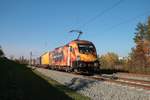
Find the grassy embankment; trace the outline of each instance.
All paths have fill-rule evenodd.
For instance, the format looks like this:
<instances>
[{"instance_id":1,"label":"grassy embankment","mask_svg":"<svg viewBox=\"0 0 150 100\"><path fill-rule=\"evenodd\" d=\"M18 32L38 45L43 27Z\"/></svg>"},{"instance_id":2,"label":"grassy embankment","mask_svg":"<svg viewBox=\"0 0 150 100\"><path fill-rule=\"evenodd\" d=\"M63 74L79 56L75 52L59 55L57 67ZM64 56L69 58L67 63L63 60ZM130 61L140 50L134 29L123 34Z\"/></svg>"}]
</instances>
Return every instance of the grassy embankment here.
<instances>
[{"instance_id":1,"label":"grassy embankment","mask_svg":"<svg viewBox=\"0 0 150 100\"><path fill-rule=\"evenodd\" d=\"M7 59L4 59L0 58L0 79L1 77L0 86L0 100L65 100L76 99L81 100L79 99L85 100L90 98L83 96L68 88L60 84L53 80L50 80L46 81L46 77L39 74L35 74L32 70L28 68L24 65L21 65Z\"/></svg>"}]
</instances>

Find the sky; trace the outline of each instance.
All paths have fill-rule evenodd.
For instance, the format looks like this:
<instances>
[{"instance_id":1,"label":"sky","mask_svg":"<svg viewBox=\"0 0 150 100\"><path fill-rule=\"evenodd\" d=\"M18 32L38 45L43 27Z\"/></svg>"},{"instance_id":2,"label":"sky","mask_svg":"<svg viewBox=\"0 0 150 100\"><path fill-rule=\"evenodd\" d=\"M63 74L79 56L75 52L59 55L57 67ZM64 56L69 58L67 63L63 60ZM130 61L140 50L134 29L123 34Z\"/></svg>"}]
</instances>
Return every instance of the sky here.
<instances>
[{"instance_id":1,"label":"sky","mask_svg":"<svg viewBox=\"0 0 150 100\"><path fill-rule=\"evenodd\" d=\"M0 45L2 46L3 50L7 57L13 56L15 57L24 56L28 58L31 51L32 51L34 57L38 57L43 53L47 51L51 51L55 48L64 45L70 41L76 39L77 35L76 33L69 33L70 30L75 29L82 30L83 33L80 39L88 40L93 42L96 46L97 52L100 55L106 54L108 52L114 52L121 56L127 56L131 52L131 48L135 46L133 39L134 35L136 26L139 22L146 23L147 19L150 14L150 0L90 0L0 0ZM112 6L118 2L120 2L119 4L113 7Z\"/></svg>"}]
</instances>

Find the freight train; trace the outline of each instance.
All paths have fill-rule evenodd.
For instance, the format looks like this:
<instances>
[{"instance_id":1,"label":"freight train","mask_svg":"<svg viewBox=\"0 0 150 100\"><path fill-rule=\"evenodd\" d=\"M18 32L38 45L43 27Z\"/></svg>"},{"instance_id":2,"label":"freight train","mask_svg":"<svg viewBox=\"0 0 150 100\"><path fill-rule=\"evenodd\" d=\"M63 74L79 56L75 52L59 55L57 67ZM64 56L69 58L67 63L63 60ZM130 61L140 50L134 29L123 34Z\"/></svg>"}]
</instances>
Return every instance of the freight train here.
<instances>
[{"instance_id":1,"label":"freight train","mask_svg":"<svg viewBox=\"0 0 150 100\"><path fill-rule=\"evenodd\" d=\"M53 69L58 70L64 70L68 72L99 72L100 68L100 64L99 63L97 54L96 49L93 43L89 41L85 40L80 40L76 39L78 40L74 40L63 46L56 48L52 51L46 52L34 61L34 64L37 66L41 66L41 67Z\"/></svg>"}]
</instances>

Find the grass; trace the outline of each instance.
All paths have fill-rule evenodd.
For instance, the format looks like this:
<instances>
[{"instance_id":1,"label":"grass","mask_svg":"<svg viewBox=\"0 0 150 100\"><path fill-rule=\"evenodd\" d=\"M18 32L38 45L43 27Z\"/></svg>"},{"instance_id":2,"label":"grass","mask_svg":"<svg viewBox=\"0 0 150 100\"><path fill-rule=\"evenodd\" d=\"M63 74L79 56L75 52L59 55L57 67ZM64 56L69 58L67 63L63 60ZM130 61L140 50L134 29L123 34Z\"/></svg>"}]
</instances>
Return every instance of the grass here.
<instances>
[{"instance_id":1,"label":"grass","mask_svg":"<svg viewBox=\"0 0 150 100\"><path fill-rule=\"evenodd\" d=\"M54 87L58 89L63 92L65 92L65 94L66 94L70 97L76 100L90 100L90 98L84 96L78 93L77 93L71 89L67 88L66 86L62 85L56 81L42 74L37 71L33 71L38 75L42 77L42 78L46 80Z\"/></svg>"},{"instance_id":2,"label":"grass","mask_svg":"<svg viewBox=\"0 0 150 100\"><path fill-rule=\"evenodd\" d=\"M25 66L27 65L22 65L9 60L5 58L0 58L0 80L1 78L0 85L0 100L54 100L70 100L74 99L83 100L89 99L90 98L81 95L72 90L71 90L64 86L60 84L55 81L50 79L47 82L47 77L44 76L39 73L36 72L36 74L30 69Z\"/></svg>"}]
</instances>

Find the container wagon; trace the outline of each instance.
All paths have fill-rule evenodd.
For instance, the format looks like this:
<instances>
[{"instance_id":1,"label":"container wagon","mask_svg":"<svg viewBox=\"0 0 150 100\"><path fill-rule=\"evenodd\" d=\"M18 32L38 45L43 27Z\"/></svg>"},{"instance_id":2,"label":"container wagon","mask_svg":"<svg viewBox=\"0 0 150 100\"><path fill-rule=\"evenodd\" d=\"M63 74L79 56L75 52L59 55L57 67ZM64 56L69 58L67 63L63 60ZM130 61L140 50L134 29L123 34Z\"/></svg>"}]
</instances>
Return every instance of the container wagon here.
<instances>
[{"instance_id":1,"label":"container wagon","mask_svg":"<svg viewBox=\"0 0 150 100\"><path fill-rule=\"evenodd\" d=\"M42 55L41 56L41 63L42 67L47 68L49 67L50 61L50 55L49 57L50 53L51 52L46 52Z\"/></svg>"}]
</instances>

